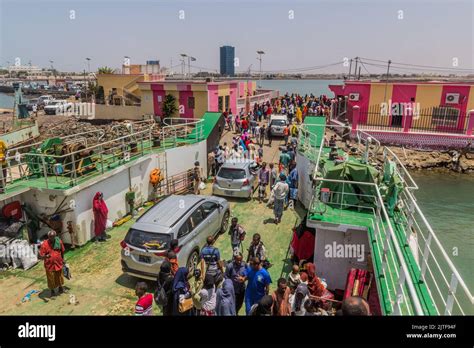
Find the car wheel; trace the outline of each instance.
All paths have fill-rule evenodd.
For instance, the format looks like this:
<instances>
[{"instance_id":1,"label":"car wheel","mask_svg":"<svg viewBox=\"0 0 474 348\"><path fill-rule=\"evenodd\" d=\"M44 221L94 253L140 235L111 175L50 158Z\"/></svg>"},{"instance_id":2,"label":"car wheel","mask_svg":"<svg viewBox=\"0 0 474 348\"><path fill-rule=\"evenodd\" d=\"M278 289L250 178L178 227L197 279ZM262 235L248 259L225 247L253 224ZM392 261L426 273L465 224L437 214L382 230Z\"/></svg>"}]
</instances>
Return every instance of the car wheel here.
<instances>
[{"instance_id":1,"label":"car wheel","mask_svg":"<svg viewBox=\"0 0 474 348\"><path fill-rule=\"evenodd\" d=\"M198 251L196 250L194 250L189 256L186 265L191 275L194 271L198 263L199 257Z\"/></svg>"},{"instance_id":2,"label":"car wheel","mask_svg":"<svg viewBox=\"0 0 474 348\"><path fill-rule=\"evenodd\" d=\"M221 234L226 232L228 228L229 224L229 218L230 214L228 210L227 210L224 215L221 223L221 227L220 232Z\"/></svg>"}]
</instances>

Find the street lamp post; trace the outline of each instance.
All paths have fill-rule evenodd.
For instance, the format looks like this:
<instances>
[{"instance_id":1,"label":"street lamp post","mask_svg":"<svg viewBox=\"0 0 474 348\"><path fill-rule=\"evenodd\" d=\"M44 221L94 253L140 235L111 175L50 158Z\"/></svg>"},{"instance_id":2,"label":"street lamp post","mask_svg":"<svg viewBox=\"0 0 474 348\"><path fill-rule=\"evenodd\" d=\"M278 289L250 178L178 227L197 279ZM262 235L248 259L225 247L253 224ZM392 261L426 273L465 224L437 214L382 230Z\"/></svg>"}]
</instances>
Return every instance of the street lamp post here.
<instances>
[{"instance_id":1,"label":"street lamp post","mask_svg":"<svg viewBox=\"0 0 474 348\"><path fill-rule=\"evenodd\" d=\"M91 58L86 57L85 59L86 59L88 67L88 72L87 81L85 81L86 85L86 100L88 99L89 79L90 81L90 62Z\"/></svg>"},{"instance_id":2,"label":"street lamp post","mask_svg":"<svg viewBox=\"0 0 474 348\"><path fill-rule=\"evenodd\" d=\"M124 66L128 66L129 68L130 64L130 57L128 56L124 56L124 60L122 68L122 72L123 74L125 73ZM130 74L130 71L129 72Z\"/></svg>"},{"instance_id":3,"label":"street lamp post","mask_svg":"<svg viewBox=\"0 0 474 348\"><path fill-rule=\"evenodd\" d=\"M259 67L260 71L259 78L259 88L261 88L262 71L262 55L266 54L265 53L264 51L260 50L256 53L260 56L257 58L259 61Z\"/></svg>"},{"instance_id":4,"label":"street lamp post","mask_svg":"<svg viewBox=\"0 0 474 348\"><path fill-rule=\"evenodd\" d=\"M182 67L181 71L182 69L182 76L184 80L185 74L185 58L188 57L187 54L182 53L182 54L179 55L183 58L181 58Z\"/></svg>"},{"instance_id":5,"label":"street lamp post","mask_svg":"<svg viewBox=\"0 0 474 348\"><path fill-rule=\"evenodd\" d=\"M196 61L196 58L191 56L187 56L188 58L188 73L190 77L191 75L190 66L190 62L192 61Z\"/></svg>"}]
</instances>

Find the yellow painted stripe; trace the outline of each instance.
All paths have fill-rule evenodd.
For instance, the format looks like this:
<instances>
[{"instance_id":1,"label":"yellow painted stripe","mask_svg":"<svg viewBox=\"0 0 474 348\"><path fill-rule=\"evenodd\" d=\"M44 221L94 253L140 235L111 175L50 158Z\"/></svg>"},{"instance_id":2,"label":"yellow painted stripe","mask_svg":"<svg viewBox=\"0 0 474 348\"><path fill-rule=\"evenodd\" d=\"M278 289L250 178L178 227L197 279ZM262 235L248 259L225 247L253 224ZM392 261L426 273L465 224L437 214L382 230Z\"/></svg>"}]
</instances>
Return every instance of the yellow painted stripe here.
<instances>
[{"instance_id":1,"label":"yellow painted stripe","mask_svg":"<svg viewBox=\"0 0 474 348\"><path fill-rule=\"evenodd\" d=\"M379 106L379 108L384 101L385 93L385 84L372 84L370 90L369 107L375 105ZM386 100L387 104L392 97L393 84L389 83L386 89ZM369 114L368 120L367 124L372 124L376 121L380 125L380 116L375 115L373 114ZM385 116L385 120L384 124L388 127L390 118Z\"/></svg>"},{"instance_id":2,"label":"yellow painted stripe","mask_svg":"<svg viewBox=\"0 0 474 348\"><path fill-rule=\"evenodd\" d=\"M415 102L420 104L419 105L420 110L423 115L423 110L429 108L434 107L438 107L440 104L442 94L443 86L439 85L420 84L417 86ZM431 122L422 117L418 118L414 118L412 126L420 126L422 121L424 125L425 124L429 124Z\"/></svg>"}]
</instances>

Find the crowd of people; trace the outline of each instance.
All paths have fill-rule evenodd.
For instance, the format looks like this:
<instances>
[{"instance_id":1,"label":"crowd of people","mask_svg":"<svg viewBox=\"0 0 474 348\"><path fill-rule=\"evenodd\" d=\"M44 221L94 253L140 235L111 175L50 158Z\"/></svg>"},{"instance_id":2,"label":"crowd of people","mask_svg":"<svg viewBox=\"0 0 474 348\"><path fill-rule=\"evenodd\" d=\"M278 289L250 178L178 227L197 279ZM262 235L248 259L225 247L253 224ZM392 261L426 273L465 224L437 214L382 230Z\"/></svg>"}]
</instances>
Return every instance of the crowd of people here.
<instances>
[{"instance_id":1,"label":"crowd of people","mask_svg":"<svg viewBox=\"0 0 474 348\"><path fill-rule=\"evenodd\" d=\"M246 237L246 229L234 216L228 230L229 246L233 253L232 260L226 263L221 257L220 251L214 244L215 240L210 235L201 251L199 264L190 269L178 265L176 256L177 240L172 241L166 258L161 267L154 296L146 291L146 283L138 283L136 292L139 299L136 305L136 315L151 314L153 300L161 307L163 315L182 316L236 316L243 308L246 316L278 316L343 315L369 315L369 306L363 298L349 297L341 305L327 288L325 280L318 277L314 263L294 264L288 276L277 279L276 290L270 291L272 279L268 270L272 265L266 248L259 233L253 234L249 247L244 251L242 243ZM234 116L231 109L223 113L228 131L233 133L232 144L225 142L208 155L208 175L215 176L227 160L248 159L256 163L254 168L258 181L257 198L260 203L264 202L273 209L275 225L280 223L285 209L296 201L298 186L298 171L296 163L296 152L298 144L298 127L308 115L326 115L329 111L331 100L325 97L286 95L272 102L257 105L245 115L243 111ZM270 115L276 113L288 115L288 124L284 130L278 163L267 163L263 160L264 146L272 146L272 136L267 125ZM200 177L199 163L195 163L196 177ZM337 313L335 303L339 309Z\"/></svg>"},{"instance_id":2,"label":"crowd of people","mask_svg":"<svg viewBox=\"0 0 474 348\"><path fill-rule=\"evenodd\" d=\"M314 263L307 263L302 266L294 265L288 277L278 279L276 289L270 292L271 277L267 269L271 266L267 258L265 249L259 235L255 234L247 251L247 261L244 261L242 253L237 250L230 262L226 263L221 259L219 249L215 247L213 237L209 237L200 254L200 263L191 271L186 267L177 266L176 254L172 248L177 246L177 240L172 241L166 259L161 266L154 295L148 292L147 283L139 282L136 286L136 294L138 298L135 308L135 315L152 315L153 299L160 307L164 316L237 316L244 305L245 316L318 316L341 315L370 315L368 303L361 297L348 297L343 301L340 309L336 312L334 304L338 302L326 287L325 281L316 275ZM246 232L235 217L230 227L231 245L235 245L234 235L241 241Z\"/></svg>"}]
</instances>

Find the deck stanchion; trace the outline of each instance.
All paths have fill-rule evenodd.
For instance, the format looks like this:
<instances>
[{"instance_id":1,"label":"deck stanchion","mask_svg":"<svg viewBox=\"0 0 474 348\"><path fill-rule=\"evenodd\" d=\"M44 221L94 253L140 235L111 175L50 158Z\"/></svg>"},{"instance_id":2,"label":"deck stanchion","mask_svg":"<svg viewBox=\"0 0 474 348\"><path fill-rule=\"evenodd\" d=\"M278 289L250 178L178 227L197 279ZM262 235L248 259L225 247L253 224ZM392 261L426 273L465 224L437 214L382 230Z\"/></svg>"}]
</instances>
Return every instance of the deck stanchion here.
<instances>
[{"instance_id":1,"label":"deck stanchion","mask_svg":"<svg viewBox=\"0 0 474 348\"><path fill-rule=\"evenodd\" d=\"M75 185L77 180L77 177L76 166L74 153L73 152L71 156L72 160L72 177L73 179L72 184L71 186Z\"/></svg>"},{"instance_id":2,"label":"deck stanchion","mask_svg":"<svg viewBox=\"0 0 474 348\"><path fill-rule=\"evenodd\" d=\"M100 156L101 170L102 175L104 172L104 167L103 152L103 146L101 146L100 149Z\"/></svg>"},{"instance_id":3,"label":"deck stanchion","mask_svg":"<svg viewBox=\"0 0 474 348\"><path fill-rule=\"evenodd\" d=\"M48 188L48 185L47 170L44 158L44 156L41 156L42 163L43 169L43 173L45 180L46 188Z\"/></svg>"},{"instance_id":4,"label":"deck stanchion","mask_svg":"<svg viewBox=\"0 0 474 348\"><path fill-rule=\"evenodd\" d=\"M401 310L401 305L403 302L403 287L406 280L406 277L402 267L400 267L399 272L399 278L397 284L396 297L396 301L393 314L396 315L400 315L402 311Z\"/></svg>"},{"instance_id":5,"label":"deck stanchion","mask_svg":"<svg viewBox=\"0 0 474 348\"><path fill-rule=\"evenodd\" d=\"M425 281L425 275L427 268L427 264L430 253L430 247L432 239L432 235L430 233L426 241L424 250L423 255L421 271L420 276L420 281Z\"/></svg>"},{"instance_id":6,"label":"deck stanchion","mask_svg":"<svg viewBox=\"0 0 474 348\"><path fill-rule=\"evenodd\" d=\"M446 306L444 315L452 315L452 309L454 302L454 297L456 292L458 281L458 279L454 273L453 273L451 277L451 280L448 292L448 294L446 302Z\"/></svg>"},{"instance_id":7,"label":"deck stanchion","mask_svg":"<svg viewBox=\"0 0 474 348\"><path fill-rule=\"evenodd\" d=\"M415 208L413 202L410 202L408 212L407 228L405 232L407 245L408 244L412 230L414 219L413 215L414 215Z\"/></svg>"}]
</instances>

